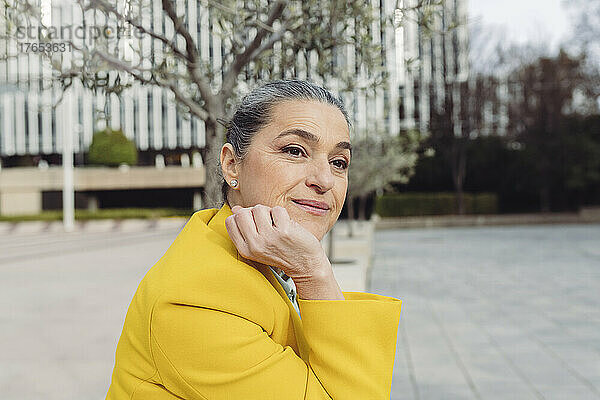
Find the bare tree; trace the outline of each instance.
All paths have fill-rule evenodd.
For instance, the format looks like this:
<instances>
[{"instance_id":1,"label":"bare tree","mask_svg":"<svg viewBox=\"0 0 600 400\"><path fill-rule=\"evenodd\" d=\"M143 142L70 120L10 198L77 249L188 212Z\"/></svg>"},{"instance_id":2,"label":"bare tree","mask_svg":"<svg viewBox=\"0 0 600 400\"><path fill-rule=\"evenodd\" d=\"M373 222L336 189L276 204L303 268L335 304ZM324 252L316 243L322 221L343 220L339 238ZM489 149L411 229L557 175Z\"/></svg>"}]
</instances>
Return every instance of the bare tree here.
<instances>
[{"instance_id":1,"label":"bare tree","mask_svg":"<svg viewBox=\"0 0 600 400\"><path fill-rule=\"evenodd\" d=\"M566 45L567 49L572 50L577 50L585 53L597 63L600 61L600 1L596 0L562 0L569 12L570 20L574 21L573 26L573 31L569 41Z\"/></svg>"},{"instance_id":2,"label":"bare tree","mask_svg":"<svg viewBox=\"0 0 600 400\"><path fill-rule=\"evenodd\" d=\"M562 50L556 57L543 57L530 64L523 65L511 73L511 81L520 93L510 104L510 129L524 146L534 163L533 167L536 178L535 186L538 190L541 210L546 212L552 209L552 192L556 190L556 177L563 166L566 138L574 134L566 128L569 117L575 116L598 115L598 99L600 95L598 75L590 73L586 65L586 55L572 56Z\"/></svg>"}]
</instances>

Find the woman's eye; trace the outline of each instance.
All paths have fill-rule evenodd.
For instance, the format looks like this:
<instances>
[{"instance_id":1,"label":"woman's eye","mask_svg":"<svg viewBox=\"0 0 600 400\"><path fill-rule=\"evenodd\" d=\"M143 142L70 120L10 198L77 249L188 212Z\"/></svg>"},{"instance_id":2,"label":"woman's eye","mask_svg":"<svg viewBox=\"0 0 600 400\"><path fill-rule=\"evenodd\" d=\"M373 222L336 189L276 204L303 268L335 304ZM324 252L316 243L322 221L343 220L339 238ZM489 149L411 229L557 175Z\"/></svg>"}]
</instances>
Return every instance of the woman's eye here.
<instances>
[{"instance_id":1,"label":"woman's eye","mask_svg":"<svg viewBox=\"0 0 600 400\"><path fill-rule=\"evenodd\" d=\"M287 147L283 149L283 151L294 156L300 156L303 154L303 150L302 149L298 147L293 146L291 147Z\"/></svg>"},{"instance_id":2,"label":"woman's eye","mask_svg":"<svg viewBox=\"0 0 600 400\"><path fill-rule=\"evenodd\" d=\"M348 167L348 163L344 160L334 160L333 162L335 166L341 169L346 169Z\"/></svg>"}]
</instances>

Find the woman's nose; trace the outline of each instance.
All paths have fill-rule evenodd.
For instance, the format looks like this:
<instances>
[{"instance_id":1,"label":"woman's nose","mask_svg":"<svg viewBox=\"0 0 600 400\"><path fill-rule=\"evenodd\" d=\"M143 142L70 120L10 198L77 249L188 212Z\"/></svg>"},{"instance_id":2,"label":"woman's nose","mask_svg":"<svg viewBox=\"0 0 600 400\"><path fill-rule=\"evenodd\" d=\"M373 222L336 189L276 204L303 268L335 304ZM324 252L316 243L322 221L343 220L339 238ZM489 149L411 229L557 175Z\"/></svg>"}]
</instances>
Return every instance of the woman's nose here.
<instances>
[{"instance_id":1,"label":"woman's nose","mask_svg":"<svg viewBox=\"0 0 600 400\"><path fill-rule=\"evenodd\" d=\"M319 160L315 159L312 163L307 176L306 183L308 187L313 187L319 191L319 192L324 193L333 188L334 182L334 176L328 159L323 160Z\"/></svg>"}]
</instances>

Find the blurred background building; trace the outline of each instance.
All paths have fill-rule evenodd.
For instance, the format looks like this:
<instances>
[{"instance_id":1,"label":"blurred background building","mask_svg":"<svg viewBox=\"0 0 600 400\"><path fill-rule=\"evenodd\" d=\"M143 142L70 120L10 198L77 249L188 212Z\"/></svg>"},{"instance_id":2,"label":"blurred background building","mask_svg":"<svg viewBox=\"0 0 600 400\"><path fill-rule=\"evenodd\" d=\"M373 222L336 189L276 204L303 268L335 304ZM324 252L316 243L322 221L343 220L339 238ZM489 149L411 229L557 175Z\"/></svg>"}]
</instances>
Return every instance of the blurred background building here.
<instances>
[{"instance_id":1,"label":"blurred background building","mask_svg":"<svg viewBox=\"0 0 600 400\"><path fill-rule=\"evenodd\" d=\"M136 81L121 93L106 93L101 90L94 94L77 80L65 92L52 79L52 68L48 59L34 52L18 51L18 38L10 38L0 44L0 56L17 55L0 62L0 161L3 167L60 165L61 161L63 130L71 128L75 166L87 164L87 152L95 132L108 128L122 131L126 137L134 141L139 155L137 165L190 165L192 160L197 162L205 141L204 122L179 109L171 92L164 88L143 86ZM425 30L420 21L423 16L420 11L408 9L403 16L393 0L373 0L377 15L372 26L372 41L382 44L382 57L388 76L387 86L377 89L375 96L368 97L358 91L344 98L359 134L367 135L374 120L378 128L397 134L400 130L419 130L424 134L428 131L432 110L442 115L447 101L460 103L458 85L468 79L468 37L466 0L449 0L433 14L433 29ZM201 58L218 70L223 61L224 51L217 24L212 22L210 10L197 1L177 1L178 10L185 13L185 22L197 44ZM106 192L101 206L137 205L144 206L167 205L190 208L193 195L199 189L189 187L178 193L154 194L130 192ZM80 7L72 1L58 0L40 0L44 25L56 27L81 26L84 22ZM164 13L159 2L153 2L146 21L154 31L167 34ZM281 71L281 78L314 78L309 67L298 57L297 68ZM58 188L47 186L41 202L41 208L57 208L60 203ZM101 13L86 17L85 24L96 26L117 26L114 21L107 21ZM338 54L339 63L353 72L354 48ZM156 63L160 60L160 49L145 39L139 45L151 47ZM128 47L135 38L121 40L122 51L127 60ZM86 195L79 193L77 197L78 208L87 204ZM111 71L106 74L107 82L115 79L117 74ZM317 82L336 90L336 82ZM149 203L140 201L151 197L164 199ZM402 19L403 25L384 24L385 19L398 23ZM409 7L417 1L408 0L402 5ZM69 57L69 51L57 53L62 57ZM97 204L96 196L92 196L93 205ZM357 70L357 80L361 79L361 72ZM215 75L217 81L223 78Z\"/></svg>"},{"instance_id":2,"label":"blurred background building","mask_svg":"<svg viewBox=\"0 0 600 400\"><path fill-rule=\"evenodd\" d=\"M65 126L73 127L76 164L81 164L94 132L105 128L120 129L135 142L142 155L146 153L152 157L141 157L143 163L153 163L155 152L182 152L204 146L204 122L195 118L189 119L178 109L167 90L146 87L136 83L119 95L99 93L94 95L75 80L72 88L64 93L51 83L52 70L48 60L38 54L22 52L16 57L0 62L0 126L2 130L0 152L4 166L21 164L17 157L37 156L56 163L62 147L61 129ZM398 128L428 130L432 108L441 111L448 96L457 101L452 90L454 83L468 80L468 29L466 25L466 0L453 0L446 3L434 17L437 31L424 32L416 11L407 13L405 26L395 29L389 23L384 31L375 23L373 40L383 43L385 65L389 75L388 87L380 91L379 96L367 100L358 94L345 100L354 111L352 115L356 126L366 126L368 115L374 112L390 131L397 132ZM209 11L196 1L183 1L177 3L186 10L186 23L197 40L201 56L216 66L221 64L222 45L218 34L214 34ZM71 1L46 0L41 3L51 26L59 27L82 24L82 17L79 7ZM155 31L161 32L165 17L158 1L149 17ZM395 1L375 1L381 20L394 15ZM282 71L282 78L296 77L305 78L310 75L300 64L296 71ZM17 38L1 44L2 55L17 48ZM51 106L63 95L65 99L53 110ZM88 20L88 24L100 25L108 21ZM456 25L460 27L445 34L448 28ZM339 54L340 62L344 62L346 54Z\"/></svg>"}]
</instances>

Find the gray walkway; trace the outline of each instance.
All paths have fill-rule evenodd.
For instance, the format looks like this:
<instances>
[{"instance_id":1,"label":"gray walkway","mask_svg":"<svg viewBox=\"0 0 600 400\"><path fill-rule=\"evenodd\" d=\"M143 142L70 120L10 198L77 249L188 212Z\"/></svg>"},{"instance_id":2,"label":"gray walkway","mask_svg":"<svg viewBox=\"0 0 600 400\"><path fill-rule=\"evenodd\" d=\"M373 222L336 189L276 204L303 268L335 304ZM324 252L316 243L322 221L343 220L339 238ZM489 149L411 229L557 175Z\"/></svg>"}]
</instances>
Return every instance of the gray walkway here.
<instances>
[{"instance_id":1,"label":"gray walkway","mask_svg":"<svg viewBox=\"0 0 600 400\"><path fill-rule=\"evenodd\" d=\"M145 273L164 253L178 232L177 228L106 232L0 235L0 400L47 400L104 399L110 382L116 344L121 331L127 308L137 286Z\"/></svg>"},{"instance_id":2,"label":"gray walkway","mask_svg":"<svg viewBox=\"0 0 600 400\"><path fill-rule=\"evenodd\" d=\"M379 231L375 235L375 263L371 275L369 291L401 298L403 303L392 389L392 399L600 399L600 225L555 225L530 227L458 228Z\"/></svg>"}]
</instances>

